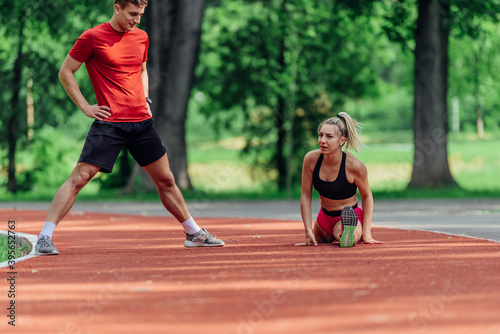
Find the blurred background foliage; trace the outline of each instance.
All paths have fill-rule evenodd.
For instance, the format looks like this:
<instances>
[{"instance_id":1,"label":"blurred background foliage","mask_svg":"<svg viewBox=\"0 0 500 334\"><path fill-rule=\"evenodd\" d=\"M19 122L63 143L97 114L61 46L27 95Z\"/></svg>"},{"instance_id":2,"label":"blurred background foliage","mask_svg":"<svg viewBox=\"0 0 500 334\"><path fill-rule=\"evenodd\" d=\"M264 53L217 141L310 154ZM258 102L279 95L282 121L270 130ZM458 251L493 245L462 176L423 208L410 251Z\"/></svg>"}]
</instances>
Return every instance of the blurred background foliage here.
<instances>
[{"instance_id":1,"label":"blurred background foliage","mask_svg":"<svg viewBox=\"0 0 500 334\"><path fill-rule=\"evenodd\" d=\"M411 172L412 148L414 33L416 21L416 1L207 0L202 28L199 60L188 111L187 132L189 171L195 188L187 196L198 196L202 193L213 198L249 193L272 197L299 195L301 159L306 152L316 148L317 124L343 110L365 125L364 137L370 149L359 157L369 166L372 187L381 194L404 190ZM33 0L28 2L0 0L0 101L5 108L0 119L1 138L8 138L10 119L21 119L16 134L16 158L17 192L14 196L6 191L9 163L8 140L0 141L0 199L50 199L74 167L91 122L72 103L57 78L59 68L75 40L84 30L106 21L112 16L112 6L106 2L94 0ZM467 19L467 5L458 0L452 8L455 21L450 38L449 100L450 112L450 162L453 174L464 188L495 196L500 190L486 180L482 185L472 182L478 172L494 178L499 166L498 144L500 120L499 74L500 70L500 24L493 20ZM106 192L118 194L129 178L134 162L125 152L118 160L112 175L100 174L82 193L83 197ZM96 99L84 68L76 73L83 95L92 103ZM16 62L20 67L18 104L13 101ZM33 102L34 124L26 122L31 97Z\"/></svg>"}]
</instances>

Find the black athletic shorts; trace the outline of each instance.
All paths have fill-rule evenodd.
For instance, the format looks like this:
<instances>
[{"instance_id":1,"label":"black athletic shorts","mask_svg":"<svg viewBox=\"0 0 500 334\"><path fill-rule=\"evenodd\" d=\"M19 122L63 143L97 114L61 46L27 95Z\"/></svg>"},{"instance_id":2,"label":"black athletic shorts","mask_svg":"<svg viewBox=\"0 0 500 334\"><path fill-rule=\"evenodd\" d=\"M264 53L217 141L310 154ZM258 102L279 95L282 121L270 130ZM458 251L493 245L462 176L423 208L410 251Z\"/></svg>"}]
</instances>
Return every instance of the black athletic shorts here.
<instances>
[{"instance_id":1,"label":"black athletic shorts","mask_svg":"<svg viewBox=\"0 0 500 334\"><path fill-rule=\"evenodd\" d=\"M106 173L110 173L120 152L125 146L137 162L142 167L148 165L156 161L167 152L153 124L152 118L139 122L120 122L94 121L89 131L81 154L78 162L84 162L101 167L100 171Z\"/></svg>"}]
</instances>

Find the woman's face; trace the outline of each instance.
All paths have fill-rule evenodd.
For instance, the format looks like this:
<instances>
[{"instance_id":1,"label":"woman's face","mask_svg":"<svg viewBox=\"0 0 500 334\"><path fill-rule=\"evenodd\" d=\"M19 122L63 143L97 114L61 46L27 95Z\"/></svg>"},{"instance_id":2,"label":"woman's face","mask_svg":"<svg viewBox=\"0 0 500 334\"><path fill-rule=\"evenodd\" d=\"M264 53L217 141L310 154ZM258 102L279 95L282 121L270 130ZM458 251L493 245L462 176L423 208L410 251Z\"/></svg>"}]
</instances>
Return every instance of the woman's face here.
<instances>
[{"instance_id":1,"label":"woman's face","mask_svg":"<svg viewBox=\"0 0 500 334\"><path fill-rule=\"evenodd\" d=\"M333 153L338 149L342 147L346 140L344 136L341 136L340 131L336 125L328 124L324 124L320 129L318 139L318 144L322 153Z\"/></svg>"}]
</instances>

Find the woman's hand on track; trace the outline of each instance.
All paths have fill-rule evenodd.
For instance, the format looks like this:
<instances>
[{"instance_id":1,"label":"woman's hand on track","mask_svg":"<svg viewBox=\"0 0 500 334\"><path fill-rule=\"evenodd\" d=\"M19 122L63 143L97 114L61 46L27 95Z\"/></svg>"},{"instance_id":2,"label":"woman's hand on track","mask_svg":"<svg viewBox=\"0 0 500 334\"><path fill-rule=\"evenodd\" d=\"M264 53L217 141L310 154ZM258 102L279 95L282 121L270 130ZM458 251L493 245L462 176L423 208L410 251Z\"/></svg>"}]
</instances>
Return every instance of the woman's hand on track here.
<instances>
[{"instance_id":1,"label":"woman's hand on track","mask_svg":"<svg viewBox=\"0 0 500 334\"><path fill-rule=\"evenodd\" d=\"M300 243L294 245L296 246L316 246L318 245L316 241L313 233L312 230L308 230L310 231L306 231L306 240L304 243Z\"/></svg>"}]
</instances>

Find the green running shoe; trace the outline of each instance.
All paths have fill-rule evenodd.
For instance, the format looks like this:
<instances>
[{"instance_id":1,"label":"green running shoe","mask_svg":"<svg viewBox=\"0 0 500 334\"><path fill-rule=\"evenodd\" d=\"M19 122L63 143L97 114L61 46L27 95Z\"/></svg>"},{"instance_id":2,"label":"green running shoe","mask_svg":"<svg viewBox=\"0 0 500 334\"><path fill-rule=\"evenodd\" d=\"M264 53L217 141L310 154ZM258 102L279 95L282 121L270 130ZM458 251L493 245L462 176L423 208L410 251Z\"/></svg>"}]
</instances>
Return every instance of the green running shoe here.
<instances>
[{"instance_id":1,"label":"green running shoe","mask_svg":"<svg viewBox=\"0 0 500 334\"><path fill-rule=\"evenodd\" d=\"M340 247L350 247L354 246L354 232L356 228L358 221L356 213L352 207L346 205L341 212L341 223L344 228L344 230L340 238Z\"/></svg>"}]
</instances>

